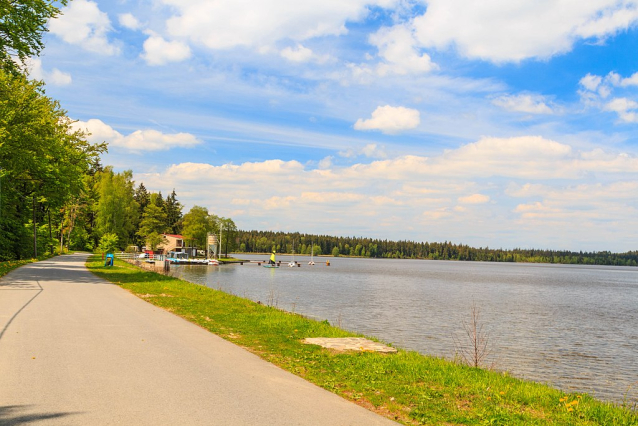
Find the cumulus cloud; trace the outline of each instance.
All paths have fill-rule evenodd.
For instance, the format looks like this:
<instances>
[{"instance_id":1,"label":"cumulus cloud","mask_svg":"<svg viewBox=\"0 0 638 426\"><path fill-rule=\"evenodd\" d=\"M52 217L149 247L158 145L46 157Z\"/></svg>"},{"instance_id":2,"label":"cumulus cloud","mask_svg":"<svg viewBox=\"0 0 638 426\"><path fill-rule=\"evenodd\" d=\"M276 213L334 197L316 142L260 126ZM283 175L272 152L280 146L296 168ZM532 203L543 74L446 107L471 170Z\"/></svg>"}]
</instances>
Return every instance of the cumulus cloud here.
<instances>
[{"instance_id":1,"label":"cumulus cloud","mask_svg":"<svg viewBox=\"0 0 638 426\"><path fill-rule=\"evenodd\" d=\"M607 37L629 28L638 22L638 8L635 1L599 0L568 0L557 2L535 2L530 0L513 2L479 2L468 0L427 0L427 8L424 14L413 20L416 39L425 47L443 49L454 46L460 54L468 58L488 60L496 63L517 62L530 58L546 58L569 51L577 40Z\"/></svg>"},{"instance_id":2,"label":"cumulus cloud","mask_svg":"<svg viewBox=\"0 0 638 426\"><path fill-rule=\"evenodd\" d=\"M634 86L638 86L638 71L631 76L627 78L623 78L620 82L621 87Z\"/></svg>"},{"instance_id":3,"label":"cumulus cloud","mask_svg":"<svg viewBox=\"0 0 638 426\"><path fill-rule=\"evenodd\" d=\"M151 66L164 65L170 62L179 62L189 58L192 55L189 46L179 41L167 41L160 36L150 33L149 38L144 42L143 47L144 51L140 56Z\"/></svg>"},{"instance_id":4,"label":"cumulus cloud","mask_svg":"<svg viewBox=\"0 0 638 426\"><path fill-rule=\"evenodd\" d=\"M600 85L602 81L602 77L594 75L588 73L587 75L582 78L579 82L579 84L583 86L586 89L593 92L597 90L597 89Z\"/></svg>"},{"instance_id":5,"label":"cumulus cloud","mask_svg":"<svg viewBox=\"0 0 638 426\"><path fill-rule=\"evenodd\" d=\"M113 55L119 53L119 48L109 42L107 35L112 29L108 15L100 10L96 2L88 0L75 0L61 10L61 15L49 22L49 31L62 39L69 44L78 45L86 50L97 53L107 55Z\"/></svg>"},{"instance_id":6,"label":"cumulus cloud","mask_svg":"<svg viewBox=\"0 0 638 426\"><path fill-rule=\"evenodd\" d=\"M260 1L242 0L231 2L212 2L208 0L160 0L176 12L167 22L168 33L175 37L183 37L212 49L226 49L242 46L253 48L259 48L265 46L274 46L278 41L285 40L302 41L315 37L346 34L347 30L345 23L349 21L359 21L367 15L370 7L378 7L389 8L397 4L400 0L356 0L333 2L318 0L309 0L302 2L291 0L274 0L266 2Z\"/></svg>"},{"instance_id":7,"label":"cumulus cloud","mask_svg":"<svg viewBox=\"0 0 638 426\"><path fill-rule=\"evenodd\" d=\"M118 15L118 18L120 25L131 30L137 30L141 28L141 24L137 18L130 13L124 13L126 14L122 14Z\"/></svg>"},{"instance_id":8,"label":"cumulus cloud","mask_svg":"<svg viewBox=\"0 0 638 426\"><path fill-rule=\"evenodd\" d=\"M385 106L379 106L372 114L371 119L358 119L354 125L354 130L379 130L387 134L396 134L406 130L415 129L420 123L420 114L418 110L404 107L394 107L387 105Z\"/></svg>"},{"instance_id":9,"label":"cumulus cloud","mask_svg":"<svg viewBox=\"0 0 638 426\"><path fill-rule=\"evenodd\" d=\"M384 147L380 146L377 144L369 144L364 146L361 151L363 155L369 158L386 158L387 154Z\"/></svg>"},{"instance_id":10,"label":"cumulus cloud","mask_svg":"<svg viewBox=\"0 0 638 426\"><path fill-rule=\"evenodd\" d=\"M42 61L38 58L30 58L26 63L29 74L30 77L36 80L44 80L48 84L55 86L66 86L72 84L72 78L70 74L63 72L54 67L50 72L46 71L42 68Z\"/></svg>"},{"instance_id":11,"label":"cumulus cloud","mask_svg":"<svg viewBox=\"0 0 638 426\"><path fill-rule=\"evenodd\" d=\"M303 46L299 44L294 48L287 47L281 51L281 56L293 62L306 62L313 58L313 54L312 50Z\"/></svg>"},{"instance_id":12,"label":"cumulus cloud","mask_svg":"<svg viewBox=\"0 0 638 426\"><path fill-rule=\"evenodd\" d=\"M546 103L544 97L538 95L524 94L520 94L518 95L503 95L492 100L493 104L512 112L521 112L531 114L552 114L553 110Z\"/></svg>"},{"instance_id":13,"label":"cumulus cloud","mask_svg":"<svg viewBox=\"0 0 638 426\"><path fill-rule=\"evenodd\" d=\"M620 92L629 96L635 95L635 93L628 90L631 86L638 85L638 73L634 73L632 76L625 78L615 72L611 72L605 77L588 74L579 81L581 88L578 93L580 94L582 102L588 106L598 108L603 111L614 112L617 114L621 122L628 123L638 123L638 102L627 97L617 96L608 101L612 94Z\"/></svg>"},{"instance_id":14,"label":"cumulus cloud","mask_svg":"<svg viewBox=\"0 0 638 426\"><path fill-rule=\"evenodd\" d=\"M397 238L424 240L452 240L479 245L493 244L490 235L502 234L503 229L521 228L530 239L511 241L512 246L528 244L556 247L556 235L567 236L573 244L586 244L587 237L607 241L608 235L618 235L624 247L635 243L635 235L623 235L619 228L628 229L626 224L636 224L635 194L638 189L638 158L632 155L600 150L580 151L566 144L538 137L488 138L428 157L404 156L345 166L328 164L322 169L292 161L275 160L217 165L198 163L175 164L160 173L136 176L150 188L174 187L186 205L206 205L218 214L229 215L239 206L243 210L232 217L240 227L252 228L303 230L307 232L372 235L381 227L395 227ZM593 174L602 180L609 176L609 183L590 184L587 177ZM468 240L468 235L476 235L477 222L481 227L480 239ZM582 231L584 226L590 227L586 236ZM617 228L605 223L622 223Z\"/></svg>"},{"instance_id":15,"label":"cumulus cloud","mask_svg":"<svg viewBox=\"0 0 638 426\"><path fill-rule=\"evenodd\" d=\"M383 28L370 37L370 43L378 48L379 56L383 59L382 63L378 65L376 71L378 75L383 76L391 74L396 74L400 75L424 73L437 69L437 65L432 62L430 56L425 53L419 52L411 29L404 25L387 28Z\"/></svg>"},{"instance_id":16,"label":"cumulus cloud","mask_svg":"<svg viewBox=\"0 0 638 426\"><path fill-rule=\"evenodd\" d=\"M604 106L604 110L608 111L612 111L616 112L621 120L628 123L638 123L638 102L625 98L615 98Z\"/></svg>"},{"instance_id":17,"label":"cumulus cloud","mask_svg":"<svg viewBox=\"0 0 638 426\"><path fill-rule=\"evenodd\" d=\"M98 119L91 119L85 122L79 121L73 124L74 129L90 133L87 139L94 143L106 142L110 145L120 147L135 152L168 150L174 148L187 148L195 146L201 143L195 136L185 133L166 134L152 129L142 130L137 130L125 136L100 120Z\"/></svg>"}]
</instances>

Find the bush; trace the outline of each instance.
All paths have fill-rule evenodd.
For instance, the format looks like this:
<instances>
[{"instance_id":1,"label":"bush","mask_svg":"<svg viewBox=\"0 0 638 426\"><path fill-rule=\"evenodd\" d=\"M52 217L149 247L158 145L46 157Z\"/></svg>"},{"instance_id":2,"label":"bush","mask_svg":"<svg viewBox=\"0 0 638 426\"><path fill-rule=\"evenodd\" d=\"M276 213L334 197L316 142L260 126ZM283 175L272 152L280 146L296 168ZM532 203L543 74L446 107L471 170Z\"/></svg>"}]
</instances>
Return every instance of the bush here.
<instances>
[{"instance_id":1,"label":"bush","mask_svg":"<svg viewBox=\"0 0 638 426\"><path fill-rule=\"evenodd\" d=\"M108 253L112 253L118 250L118 238L116 234L112 233L107 233L102 236L99 242L98 251Z\"/></svg>"}]
</instances>

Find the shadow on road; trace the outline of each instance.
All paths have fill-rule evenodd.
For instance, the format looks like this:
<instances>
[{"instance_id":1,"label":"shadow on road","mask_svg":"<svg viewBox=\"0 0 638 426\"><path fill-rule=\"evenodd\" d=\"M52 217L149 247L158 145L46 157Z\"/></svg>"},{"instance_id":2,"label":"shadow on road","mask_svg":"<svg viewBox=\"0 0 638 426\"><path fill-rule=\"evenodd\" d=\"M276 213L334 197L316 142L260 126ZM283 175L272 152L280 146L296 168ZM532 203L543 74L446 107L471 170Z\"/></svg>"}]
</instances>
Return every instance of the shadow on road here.
<instances>
[{"instance_id":1,"label":"shadow on road","mask_svg":"<svg viewBox=\"0 0 638 426\"><path fill-rule=\"evenodd\" d=\"M40 282L36 282L39 288L36 294L23 305L9 320L5 325L0 332L0 341L4 335L6 331L14 320L32 301L42 293L43 289L39 283ZM0 421L2 420L2 412L0 411ZM0 425L5 423L0 422ZM0 406L0 410L3 409Z\"/></svg>"},{"instance_id":2,"label":"shadow on road","mask_svg":"<svg viewBox=\"0 0 638 426\"><path fill-rule=\"evenodd\" d=\"M21 406L0 406L0 425L6 426L27 424L45 420L59 418L77 414L79 413L68 412L54 413L30 413L32 405L23 405Z\"/></svg>"}]
</instances>

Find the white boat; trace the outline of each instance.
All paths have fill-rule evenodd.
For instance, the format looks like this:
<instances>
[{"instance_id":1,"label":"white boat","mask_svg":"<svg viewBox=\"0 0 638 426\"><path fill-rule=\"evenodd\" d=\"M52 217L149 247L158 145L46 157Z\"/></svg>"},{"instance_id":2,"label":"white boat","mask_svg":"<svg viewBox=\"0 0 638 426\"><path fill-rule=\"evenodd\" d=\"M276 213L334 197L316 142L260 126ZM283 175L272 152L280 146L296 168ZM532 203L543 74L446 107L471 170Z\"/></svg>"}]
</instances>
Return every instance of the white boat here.
<instances>
[{"instance_id":1,"label":"white boat","mask_svg":"<svg viewBox=\"0 0 638 426\"><path fill-rule=\"evenodd\" d=\"M308 263L308 265L315 265L315 262L313 261L314 251L314 243L312 243L311 254L311 259Z\"/></svg>"},{"instance_id":2,"label":"white boat","mask_svg":"<svg viewBox=\"0 0 638 426\"><path fill-rule=\"evenodd\" d=\"M289 267L295 267L296 265L296 263L294 257L294 240L293 242L293 247L292 252L293 260L290 262L288 264Z\"/></svg>"}]
</instances>

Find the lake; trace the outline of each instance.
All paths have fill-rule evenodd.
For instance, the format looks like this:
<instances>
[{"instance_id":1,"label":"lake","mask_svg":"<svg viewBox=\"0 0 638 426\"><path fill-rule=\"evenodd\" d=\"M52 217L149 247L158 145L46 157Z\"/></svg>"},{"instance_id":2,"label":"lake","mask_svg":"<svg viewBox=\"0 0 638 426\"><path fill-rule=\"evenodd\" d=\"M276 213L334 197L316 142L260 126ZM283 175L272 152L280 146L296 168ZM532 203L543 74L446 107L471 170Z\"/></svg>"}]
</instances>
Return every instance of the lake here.
<instances>
[{"instance_id":1,"label":"lake","mask_svg":"<svg viewBox=\"0 0 638 426\"><path fill-rule=\"evenodd\" d=\"M586 392L600 399L621 402L626 394L632 402L638 401L638 269L626 267L411 260L342 258L315 258L316 266L306 265L310 257L296 256L302 267L289 268L283 263L280 269L266 269L255 264L207 266L172 266L172 274L177 277L321 320L327 319L331 324L378 338L393 345L425 354L452 359L459 344L467 343L463 323L470 322L473 303L480 311L480 321L489 337L490 359L498 370L505 370L517 377L549 384L569 392ZM267 259L266 255L239 255L244 259ZM281 256L277 260L288 261L291 257Z\"/></svg>"}]
</instances>

